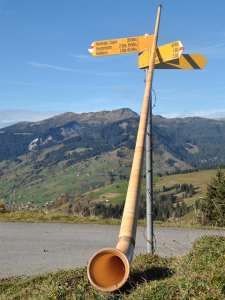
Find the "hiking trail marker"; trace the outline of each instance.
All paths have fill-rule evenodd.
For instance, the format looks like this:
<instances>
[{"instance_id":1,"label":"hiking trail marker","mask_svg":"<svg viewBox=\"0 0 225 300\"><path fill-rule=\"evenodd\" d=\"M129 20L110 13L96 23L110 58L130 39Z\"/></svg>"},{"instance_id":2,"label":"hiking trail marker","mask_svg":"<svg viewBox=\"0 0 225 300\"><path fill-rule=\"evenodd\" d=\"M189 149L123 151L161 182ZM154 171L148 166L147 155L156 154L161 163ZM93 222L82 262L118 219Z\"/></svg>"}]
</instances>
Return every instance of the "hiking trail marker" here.
<instances>
[{"instance_id":1,"label":"hiking trail marker","mask_svg":"<svg viewBox=\"0 0 225 300\"><path fill-rule=\"evenodd\" d=\"M162 6L159 5L158 13L155 31L154 35L147 34L143 36L109 40L93 42L88 51L95 57L112 55L133 53L138 52L139 64L139 69L145 69L146 75L146 86L143 105L144 112L143 116L146 120L146 124L141 124L146 126L146 204L147 238L146 236L147 243L147 252L153 254L155 250L154 247L153 220L153 166L152 155L153 151L152 132L152 101L151 92L154 69L203 69L207 62L207 61L202 54L182 54L184 48L181 42L177 41L157 48L157 42L160 12ZM121 237L128 239L123 241L133 241L133 238L126 236ZM146 115L146 102L148 105L148 111ZM151 59L151 54L155 57ZM142 119L142 115L141 114L140 123ZM148 121L146 118L147 114Z\"/></svg>"},{"instance_id":2,"label":"hiking trail marker","mask_svg":"<svg viewBox=\"0 0 225 300\"><path fill-rule=\"evenodd\" d=\"M155 69L187 69L191 70L196 69L203 69L206 64L207 64L207 60L205 58L202 54L183 54L177 59L176 59L165 62L155 65Z\"/></svg>"},{"instance_id":3,"label":"hiking trail marker","mask_svg":"<svg viewBox=\"0 0 225 300\"><path fill-rule=\"evenodd\" d=\"M125 54L138 52L142 52L146 50L152 49L153 35L145 34L147 35L142 36L125 38L109 40L93 42L89 49L88 50L94 57L112 55L121 54Z\"/></svg>"},{"instance_id":4,"label":"hiking trail marker","mask_svg":"<svg viewBox=\"0 0 225 300\"><path fill-rule=\"evenodd\" d=\"M181 42L179 41L177 41L172 43L158 47L156 51L155 62L155 64L159 64L161 63L170 61L176 59L180 57L184 49L184 48ZM139 53L139 68L145 68L149 66L149 63L151 55L151 50L148 50L141 53Z\"/></svg>"}]
</instances>

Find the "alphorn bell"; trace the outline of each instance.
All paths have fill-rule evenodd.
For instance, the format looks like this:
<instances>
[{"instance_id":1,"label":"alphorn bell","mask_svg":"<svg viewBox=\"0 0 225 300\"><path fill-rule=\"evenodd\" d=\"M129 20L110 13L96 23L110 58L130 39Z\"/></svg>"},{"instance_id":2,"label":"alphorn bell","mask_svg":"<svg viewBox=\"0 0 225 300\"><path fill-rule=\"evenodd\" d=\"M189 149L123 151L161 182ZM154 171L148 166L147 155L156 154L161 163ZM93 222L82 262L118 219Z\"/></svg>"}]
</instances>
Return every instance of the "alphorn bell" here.
<instances>
[{"instance_id":1,"label":"alphorn bell","mask_svg":"<svg viewBox=\"0 0 225 300\"><path fill-rule=\"evenodd\" d=\"M125 204L120 230L119 236L116 248L105 248L95 253L90 260L87 269L87 273L90 283L96 288L101 291L107 292L111 292L116 290L123 286L127 280L129 276L134 250L137 224L138 206L142 172L142 165L147 122L148 111L150 91L151 91L157 42L160 16L162 6L159 4L152 47L148 76L146 82L145 91L137 138L133 161L130 178Z\"/></svg>"}]
</instances>

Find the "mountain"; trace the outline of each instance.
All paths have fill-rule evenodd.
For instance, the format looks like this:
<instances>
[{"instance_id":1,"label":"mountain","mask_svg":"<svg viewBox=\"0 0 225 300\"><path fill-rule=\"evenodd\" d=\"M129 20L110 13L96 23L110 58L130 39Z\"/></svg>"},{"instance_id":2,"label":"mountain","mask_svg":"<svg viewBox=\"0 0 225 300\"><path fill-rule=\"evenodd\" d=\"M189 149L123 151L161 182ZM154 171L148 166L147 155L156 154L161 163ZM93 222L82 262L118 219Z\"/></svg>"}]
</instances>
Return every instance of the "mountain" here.
<instances>
[{"instance_id":1,"label":"mountain","mask_svg":"<svg viewBox=\"0 0 225 300\"><path fill-rule=\"evenodd\" d=\"M134 112L128 108L117 109L119 110L83 113L78 114L70 112L64 113L42 121L36 122L21 122L1 129L1 132L24 133L28 133L41 132L46 131L53 128L66 128L64 127L71 128L81 128L81 124L85 127L90 126L95 127L104 125L109 123L134 117L138 117L138 114Z\"/></svg>"},{"instance_id":2,"label":"mountain","mask_svg":"<svg viewBox=\"0 0 225 300\"><path fill-rule=\"evenodd\" d=\"M223 163L225 162L225 119L209 119L197 117L180 118L170 119L155 116L153 119L153 123L156 127L161 129L165 133L172 138L173 144L170 143L166 145L166 149L176 157L184 161L194 167Z\"/></svg>"},{"instance_id":3,"label":"mountain","mask_svg":"<svg viewBox=\"0 0 225 300\"><path fill-rule=\"evenodd\" d=\"M109 111L93 112L77 114L69 112L61 114L45 120L37 122L21 122L1 129L0 136L0 161L5 160L25 154L29 153L29 151L48 148L56 145L65 139L70 137L79 136L83 134L89 134L98 128L117 121L121 121L130 118L138 118L138 114L128 108L118 109L119 110Z\"/></svg>"},{"instance_id":4,"label":"mountain","mask_svg":"<svg viewBox=\"0 0 225 300\"><path fill-rule=\"evenodd\" d=\"M134 149L136 141L136 137L139 121L139 116L129 108L119 109L120 110L84 113L80 114L70 113L66 113L38 122L23 122L4 128L0 134L0 161L23 155L35 151L40 151L49 148L48 155L43 162L38 164L43 166L64 160L71 159L70 163L98 155L103 152L112 151L124 145L129 149ZM169 166L176 167L175 163L176 159L183 162L192 167L197 167L221 163L225 162L225 119L214 120L196 117L168 119L160 116L153 116L153 129L154 155L162 155L166 152L173 156L174 166L170 160ZM87 149L84 154L78 154L75 150L79 148ZM57 145L57 150L50 150Z\"/></svg>"},{"instance_id":5,"label":"mountain","mask_svg":"<svg viewBox=\"0 0 225 300\"><path fill-rule=\"evenodd\" d=\"M102 186L113 182L120 178L129 178L139 122L139 116L127 108L115 111L80 114L66 113L40 122L20 123L5 128L0 134L0 199L5 199L10 203L26 203L35 201L42 205L47 201L53 201L63 194L76 195L86 193L91 187ZM153 167L154 175L162 173L218 164L225 162L225 120L213 120L202 118L167 119L160 116L153 116L153 157L154 163Z\"/></svg>"}]
</instances>

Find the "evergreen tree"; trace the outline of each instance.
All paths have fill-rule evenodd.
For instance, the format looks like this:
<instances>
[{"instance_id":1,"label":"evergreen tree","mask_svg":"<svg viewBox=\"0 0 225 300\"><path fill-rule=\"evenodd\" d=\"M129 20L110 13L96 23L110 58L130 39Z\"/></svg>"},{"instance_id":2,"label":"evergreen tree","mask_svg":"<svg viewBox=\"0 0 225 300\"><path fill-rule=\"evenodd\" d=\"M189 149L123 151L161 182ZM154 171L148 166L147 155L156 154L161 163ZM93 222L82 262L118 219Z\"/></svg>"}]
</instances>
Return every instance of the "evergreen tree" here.
<instances>
[{"instance_id":1,"label":"evergreen tree","mask_svg":"<svg viewBox=\"0 0 225 300\"><path fill-rule=\"evenodd\" d=\"M224 171L223 173L219 167L217 169L216 178L212 178L212 180L209 185L208 183L207 190L207 195L202 201L200 208L204 216L204 223L208 223L216 225L221 226L225 225L225 176Z\"/></svg>"}]
</instances>

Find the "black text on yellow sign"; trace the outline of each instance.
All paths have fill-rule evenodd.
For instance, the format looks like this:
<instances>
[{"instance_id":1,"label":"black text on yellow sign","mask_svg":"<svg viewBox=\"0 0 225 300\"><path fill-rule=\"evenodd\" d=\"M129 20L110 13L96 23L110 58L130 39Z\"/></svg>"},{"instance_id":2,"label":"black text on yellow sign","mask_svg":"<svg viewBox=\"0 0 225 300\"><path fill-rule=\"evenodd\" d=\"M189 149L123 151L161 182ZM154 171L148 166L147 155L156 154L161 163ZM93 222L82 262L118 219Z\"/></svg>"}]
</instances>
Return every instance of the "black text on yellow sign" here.
<instances>
[{"instance_id":1,"label":"black text on yellow sign","mask_svg":"<svg viewBox=\"0 0 225 300\"><path fill-rule=\"evenodd\" d=\"M171 60L176 59L180 57L184 49L184 48L181 42L179 41L177 41L172 43L158 47L156 51L155 62L155 64L159 64L163 62L166 62ZM151 50L147 50L142 53L139 54L139 68L145 68L149 66L149 63L151 55Z\"/></svg>"},{"instance_id":2,"label":"black text on yellow sign","mask_svg":"<svg viewBox=\"0 0 225 300\"><path fill-rule=\"evenodd\" d=\"M93 42L89 49L88 50L94 57L121 54L126 54L130 53L141 52L146 50L151 49L153 40L153 35L147 35L143 36L133 37L119 39L100 41Z\"/></svg>"}]
</instances>

